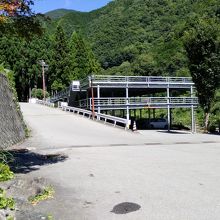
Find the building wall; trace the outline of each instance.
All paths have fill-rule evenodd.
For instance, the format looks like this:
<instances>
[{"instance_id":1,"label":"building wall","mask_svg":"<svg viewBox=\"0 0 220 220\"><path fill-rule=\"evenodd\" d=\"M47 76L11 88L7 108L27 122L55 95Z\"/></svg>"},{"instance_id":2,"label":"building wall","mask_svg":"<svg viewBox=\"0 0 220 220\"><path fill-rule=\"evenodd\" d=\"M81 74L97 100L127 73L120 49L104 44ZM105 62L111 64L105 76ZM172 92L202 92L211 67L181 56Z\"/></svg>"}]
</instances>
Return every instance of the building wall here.
<instances>
[{"instance_id":1,"label":"building wall","mask_svg":"<svg viewBox=\"0 0 220 220\"><path fill-rule=\"evenodd\" d=\"M24 125L22 120L22 116L20 112L17 108L16 100L15 100L12 89L10 87L9 89L9 84L7 79L4 75L0 73L0 148L4 149L23 140L25 137Z\"/></svg>"}]
</instances>

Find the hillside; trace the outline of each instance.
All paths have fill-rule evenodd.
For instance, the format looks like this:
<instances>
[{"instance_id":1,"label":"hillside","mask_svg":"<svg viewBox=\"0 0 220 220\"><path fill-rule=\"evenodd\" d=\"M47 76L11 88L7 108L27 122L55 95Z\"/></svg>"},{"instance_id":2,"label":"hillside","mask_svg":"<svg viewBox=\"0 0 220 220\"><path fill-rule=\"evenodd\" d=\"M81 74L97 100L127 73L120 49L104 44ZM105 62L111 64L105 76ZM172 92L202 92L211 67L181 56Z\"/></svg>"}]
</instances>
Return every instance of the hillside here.
<instances>
[{"instance_id":1,"label":"hillside","mask_svg":"<svg viewBox=\"0 0 220 220\"><path fill-rule=\"evenodd\" d=\"M51 19L47 24L47 30L50 34L54 34L57 26L58 24L62 26L69 37L70 36L74 31L81 32L87 36L89 25L94 19L98 17L99 13L99 9L91 12L82 12L71 10L59 9L57 10L51 11L45 14L47 16Z\"/></svg>"},{"instance_id":2,"label":"hillside","mask_svg":"<svg viewBox=\"0 0 220 220\"><path fill-rule=\"evenodd\" d=\"M195 1L189 0L158 0L154 1L148 0L115 0L104 7L98 10L86 13L72 11L61 16L62 11L53 12L53 17L56 17L52 23L53 28L49 27L51 33L57 24L61 24L69 35L74 31L79 31L87 37L96 55L99 59L103 68L108 69L106 73L113 74L117 72L120 74L136 74L143 75L147 74L188 75L188 70L186 66L186 60L182 45L178 37L179 32L184 25L187 19L198 16L202 16L206 14L214 15L220 6L218 0L199 0Z\"/></svg>"}]
</instances>

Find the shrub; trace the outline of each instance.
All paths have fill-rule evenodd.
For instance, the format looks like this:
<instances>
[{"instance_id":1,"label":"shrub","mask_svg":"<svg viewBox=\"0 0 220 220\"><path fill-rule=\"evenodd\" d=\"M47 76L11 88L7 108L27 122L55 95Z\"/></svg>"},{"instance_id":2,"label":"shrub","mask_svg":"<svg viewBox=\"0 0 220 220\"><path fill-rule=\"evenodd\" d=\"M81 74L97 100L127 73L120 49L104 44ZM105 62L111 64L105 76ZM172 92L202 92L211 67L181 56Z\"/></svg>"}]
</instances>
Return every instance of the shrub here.
<instances>
[{"instance_id":1,"label":"shrub","mask_svg":"<svg viewBox=\"0 0 220 220\"><path fill-rule=\"evenodd\" d=\"M31 204L35 205L41 201L47 200L48 199L53 198L54 193L54 189L50 186L47 187L40 193L36 195L32 196L28 199Z\"/></svg>"},{"instance_id":2,"label":"shrub","mask_svg":"<svg viewBox=\"0 0 220 220\"><path fill-rule=\"evenodd\" d=\"M33 88L31 94L33 98L43 99L44 98L44 94L42 89L38 89L34 88L34 90ZM49 97L49 93L47 92L45 94L47 99Z\"/></svg>"},{"instance_id":3,"label":"shrub","mask_svg":"<svg viewBox=\"0 0 220 220\"><path fill-rule=\"evenodd\" d=\"M15 202L13 198L7 198L6 196L6 192L2 189L0 187L0 209L5 209L10 208L8 209L14 210L15 206Z\"/></svg>"},{"instance_id":4,"label":"shrub","mask_svg":"<svg viewBox=\"0 0 220 220\"><path fill-rule=\"evenodd\" d=\"M13 178L14 176L13 172L10 170L9 166L3 163L0 163L0 182L5 181L7 181Z\"/></svg>"}]
</instances>

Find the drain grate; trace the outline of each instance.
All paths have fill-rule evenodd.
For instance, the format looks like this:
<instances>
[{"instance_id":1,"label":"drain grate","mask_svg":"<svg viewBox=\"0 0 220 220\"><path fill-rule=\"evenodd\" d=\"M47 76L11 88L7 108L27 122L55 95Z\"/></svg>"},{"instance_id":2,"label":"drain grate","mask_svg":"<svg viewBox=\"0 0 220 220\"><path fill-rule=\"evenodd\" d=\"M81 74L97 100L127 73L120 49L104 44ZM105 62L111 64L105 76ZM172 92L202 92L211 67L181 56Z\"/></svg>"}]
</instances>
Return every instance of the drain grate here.
<instances>
[{"instance_id":1,"label":"drain grate","mask_svg":"<svg viewBox=\"0 0 220 220\"><path fill-rule=\"evenodd\" d=\"M138 211L141 207L141 206L135 203L125 202L123 203L121 203L113 207L113 209L114 210L110 211L116 214L126 214L132 212Z\"/></svg>"}]
</instances>

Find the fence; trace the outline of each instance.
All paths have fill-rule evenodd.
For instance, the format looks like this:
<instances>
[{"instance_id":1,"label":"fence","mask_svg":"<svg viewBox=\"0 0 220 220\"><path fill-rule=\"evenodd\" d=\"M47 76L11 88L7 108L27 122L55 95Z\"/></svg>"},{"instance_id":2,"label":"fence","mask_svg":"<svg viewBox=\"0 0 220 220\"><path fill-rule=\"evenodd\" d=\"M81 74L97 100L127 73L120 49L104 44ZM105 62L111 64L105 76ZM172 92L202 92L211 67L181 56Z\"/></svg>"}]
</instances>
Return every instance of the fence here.
<instances>
[{"instance_id":1,"label":"fence","mask_svg":"<svg viewBox=\"0 0 220 220\"><path fill-rule=\"evenodd\" d=\"M114 127L117 126L124 126L126 130L127 129L128 129L130 125L130 120L129 120L122 118L109 115L99 113L95 112L94 113L88 110L86 110L74 107L66 106L60 106L60 107L63 111L67 111L75 113L79 115L82 115L83 117L87 117L94 120L99 121L106 123L112 123ZM54 107L54 103L52 103L40 100L37 100L37 104L46 105L44 106Z\"/></svg>"}]
</instances>

